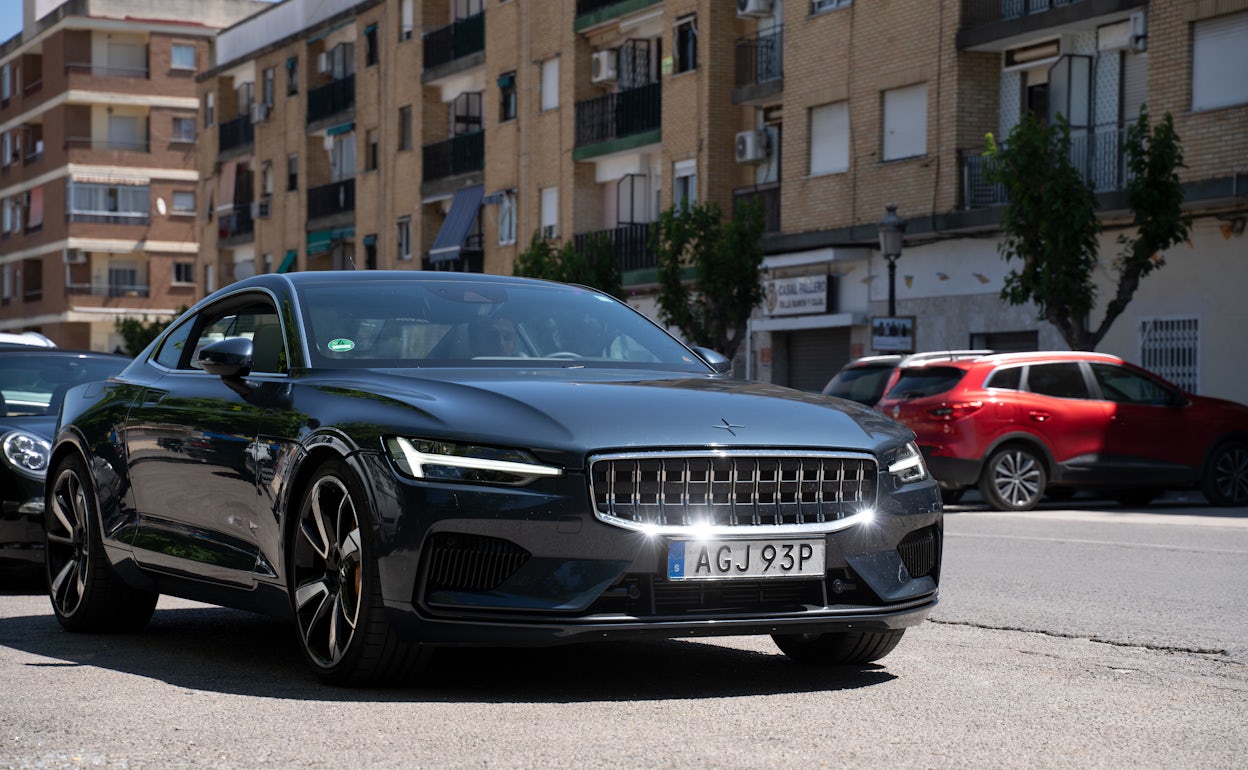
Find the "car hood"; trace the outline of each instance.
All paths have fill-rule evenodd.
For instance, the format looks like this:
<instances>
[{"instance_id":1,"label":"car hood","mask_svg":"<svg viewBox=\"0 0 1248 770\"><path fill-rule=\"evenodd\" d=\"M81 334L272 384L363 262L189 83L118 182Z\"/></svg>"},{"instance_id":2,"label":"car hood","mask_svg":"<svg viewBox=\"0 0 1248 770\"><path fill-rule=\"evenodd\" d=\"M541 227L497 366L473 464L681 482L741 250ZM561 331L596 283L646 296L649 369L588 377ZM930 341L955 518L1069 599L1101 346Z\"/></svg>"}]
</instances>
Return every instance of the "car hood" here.
<instances>
[{"instance_id":1,"label":"car hood","mask_svg":"<svg viewBox=\"0 0 1248 770\"><path fill-rule=\"evenodd\" d=\"M18 417L11 416L0 418L0 436L12 430L24 430L47 440L51 441L56 428L57 416L22 416Z\"/></svg>"},{"instance_id":2,"label":"car hood","mask_svg":"<svg viewBox=\"0 0 1248 770\"><path fill-rule=\"evenodd\" d=\"M370 391L411 406L418 412L411 430L429 429L470 439L527 447L587 451L648 447L799 447L869 451L910 439L911 431L876 412L847 401L771 385L712 375L675 374L575 367L558 369L473 369L370 372Z\"/></svg>"}]
</instances>

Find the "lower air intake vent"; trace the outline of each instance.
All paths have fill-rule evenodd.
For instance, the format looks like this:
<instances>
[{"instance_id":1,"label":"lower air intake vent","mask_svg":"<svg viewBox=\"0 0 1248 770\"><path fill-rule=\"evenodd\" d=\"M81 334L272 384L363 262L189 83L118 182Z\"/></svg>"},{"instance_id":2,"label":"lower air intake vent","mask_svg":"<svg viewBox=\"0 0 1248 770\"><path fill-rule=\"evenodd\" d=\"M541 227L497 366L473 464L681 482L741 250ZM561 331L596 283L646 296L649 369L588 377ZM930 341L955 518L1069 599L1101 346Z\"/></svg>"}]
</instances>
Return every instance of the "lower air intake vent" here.
<instances>
[{"instance_id":1,"label":"lower air intake vent","mask_svg":"<svg viewBox=\"0 0 1248 770\"><path fill-rule=\"evenodd\" d=\"M439 533L433 535L425 550L427 566L427 586L431 590L482 591L494 589L511 577L530 557L530 553L510 541L479 535L455 533Z\"/></svg>"},{"instance_id":2,"label":"lower air intake vent","mask_svg":"<svg viewBox=\"0 0 1248 770\"><path fill-rule=\"evenodd\" d=\"M911 533L899 544L897 551L912 578L922 577L934 572L939 564L940 546L939 538L935 527L928 527Z\"/></svg>"}]
</instances>

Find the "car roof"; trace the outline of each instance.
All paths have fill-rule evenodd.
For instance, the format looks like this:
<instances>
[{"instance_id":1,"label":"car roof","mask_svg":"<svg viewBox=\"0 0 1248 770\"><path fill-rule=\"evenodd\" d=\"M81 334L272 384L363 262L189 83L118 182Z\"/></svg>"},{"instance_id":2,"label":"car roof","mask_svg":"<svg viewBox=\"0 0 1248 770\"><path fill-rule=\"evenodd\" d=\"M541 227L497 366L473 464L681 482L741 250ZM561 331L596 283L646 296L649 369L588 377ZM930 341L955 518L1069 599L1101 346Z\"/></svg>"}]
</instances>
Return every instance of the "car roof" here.
<instances>
[{"instance_id":1,"label":"car roof","mask_svg":"<svg viewBox=\"0 0 1248 770\"><path fill-rule=\"evenodd\" d=\"M1028 351L1026 352L1000 353L978 359L977 363L988 365L997 365L1009 363L1022 363L1040 361L1095 361L1111 363L1122 363L1123 359L1113 355L1091 351Z\"/></svg>"},{"instance_id":2,"label":"car roof","mask_svg":"<svg viewBox=\"0 0 1248 770\"><path fill-rule=\"evenodd\" d=\"M18 347L50 348L56 348L55 342L41 333L30 331L22 332L0 332L0 348Z\"/></svg>"},{"instance_id":3,"label":"car roof","mask_svg":"<svg viewBox=\"0 0 1248 770\"><path fill-rule=\"evenodd\" d=\"M120 362L128 362L133 360L131 356L98 351L58 348L52 348L33 346L14 346L12 347L0 347L0 356L25 357L37 356L50 357L87 357L101 359L115 359Z\"/></svg>"}]
</instances>

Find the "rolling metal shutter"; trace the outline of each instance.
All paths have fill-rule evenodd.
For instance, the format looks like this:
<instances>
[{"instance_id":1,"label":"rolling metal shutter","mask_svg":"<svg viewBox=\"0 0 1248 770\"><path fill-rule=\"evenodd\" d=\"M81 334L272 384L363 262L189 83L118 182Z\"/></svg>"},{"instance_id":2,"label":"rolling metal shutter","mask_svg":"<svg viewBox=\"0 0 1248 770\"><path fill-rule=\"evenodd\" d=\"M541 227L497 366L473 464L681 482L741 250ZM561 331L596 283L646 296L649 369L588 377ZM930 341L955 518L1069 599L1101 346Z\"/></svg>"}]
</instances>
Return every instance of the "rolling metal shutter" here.
<instances>
[{"instance_id":1,"label":"rolling metal shutter","mask_svg":"<svg viewBox=\"0 0 1248 770\"><path fill-rule=\"evenodd\" d=\"M792 331L787 334L788 352L787 383L789 387L805 391L820 392L827 383L850 359L850 328L838 328Z\"/></svg>"}]
</instances>

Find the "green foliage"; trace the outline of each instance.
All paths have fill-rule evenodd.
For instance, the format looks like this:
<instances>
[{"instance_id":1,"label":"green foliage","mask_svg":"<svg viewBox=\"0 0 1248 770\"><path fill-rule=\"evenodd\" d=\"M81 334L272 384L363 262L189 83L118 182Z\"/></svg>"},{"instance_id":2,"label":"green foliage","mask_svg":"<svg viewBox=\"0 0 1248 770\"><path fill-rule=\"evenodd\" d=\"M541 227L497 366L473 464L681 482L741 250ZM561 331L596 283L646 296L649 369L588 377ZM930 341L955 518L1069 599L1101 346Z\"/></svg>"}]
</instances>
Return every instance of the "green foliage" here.
<instances>
[{"instance_id":1,"label":"green foliage","mask_svg":"<svg viewBox=\"0 0 1248 770\"><path fill-rule=\"evenodd\" d=\"M513 275L531 277L589 286L621 299L625 297L622 282L622 275L611 240L600 232L585 240L584 250L578 250L572 242L567 242L557 252L550 242L540 236L540 232L535 232L527 249L519 254L513 266Z\"/></svg>"},{"instance_id":2,"label":"green foliage","mask_svg":"<svg viewBox=\"0 0 1248 770\"><path fill-rule=\"evenodd\" d=\"M1122 252L1113 264L1119 282L1099 325L1093 328L1090 316L1097 299L1092 274L1098 262L1098 238L1101 228L1095 214L1096 195L1080 170L1070 163L1070 129L1063 119L1047 127L1029 113L1014 128L1004 146L998 147L988 134L986 180L1003 185L1009 199L1002 211L1003 241L999 249L1006 261L1018 260L1022 266L1008 274L1001 296L1012 305L1035 302L1041 317L1054 325L1072 349L1093 350L1132 298L1141 278L1164 264L1160 251L1186 239L1191 218L1181 210L1183 194L1176 170L1183 166L1181 146L1168 113L1155 130L1150 129L1147 110L1142 109L1138 121L1128 129L1124 147L1129 175L1126 192L1136 232L1118 237Z\"/></svg>"},{"instance_id":3,"label":"green foliage","mask_svg":"<svg viewBox=\"0 0 1248 770\"><path fill-rule=\"evenodd\" d=\"M172 317L165 319L148 320L147 316L137 318L128 316L117 318L114 323L115 330L122 336L125 342L124 352L131 356L137 356L175 319L188 308L183 304Z\"/></svg>"},{"instance_id":4,"label":"green foliage","mask_svg":"<svg viewBox=\"0 0 1248 770\"><path fill-rule=\"evenodd\" d=\"M727 221L717 203L710 202L665 210L652 230L652 247L657 256L659 284L658 302L661 321L679 330L690 344L711 348L731 358L736 355L745 336L748 319L763 297L761 277L762 254L763 210L759 201L744 201Z\"/></svg>"}]
</instances>

